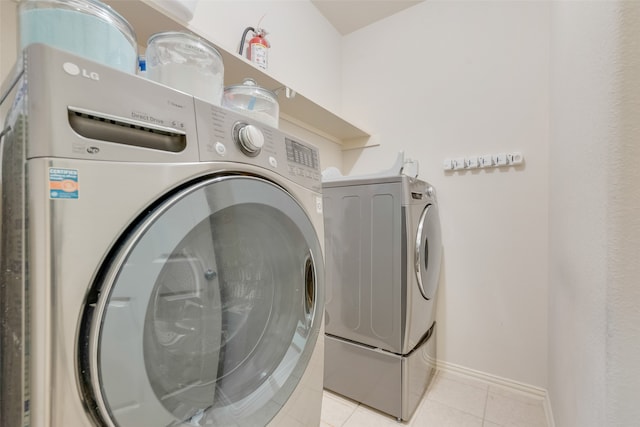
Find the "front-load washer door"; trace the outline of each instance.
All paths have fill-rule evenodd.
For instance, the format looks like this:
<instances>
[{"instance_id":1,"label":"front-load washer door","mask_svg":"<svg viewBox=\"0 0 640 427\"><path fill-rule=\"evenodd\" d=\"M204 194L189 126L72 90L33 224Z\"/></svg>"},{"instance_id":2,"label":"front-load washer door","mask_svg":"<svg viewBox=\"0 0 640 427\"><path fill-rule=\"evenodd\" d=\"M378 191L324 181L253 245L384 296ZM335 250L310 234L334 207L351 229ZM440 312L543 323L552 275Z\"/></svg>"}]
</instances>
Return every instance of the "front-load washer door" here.
<instances>
[{"instance_id":1,"label":"front-load washer door","mask_svg":"<svg viewBox=\"0 0 640 427\"><path fill-rule=\"evenodd\" d=\"M100 424L122 427L201 426L265 426L283 406L296 387L305 370L318 338L324 301L322 255L316 231L302 207L281 187L260 178L229 176L203 181L177 193L158 205L125 237L108 263L88 300L81 337L81 376L88 405Z\"/></svg>"},{"instance_id":2,"label":"front-load washer door","mask_svg":"<svg viewBox=\"0 0 640 427\"><path fill-rule=\"evenodd\" d=\"M416 239L415 262L415 272L419 289L423 297L428 300L432 300L436 294L439 278L442 252L441 231L438 208L436 204L429 204L423 211L419 221Z\"/></svg>"}]
</instances>

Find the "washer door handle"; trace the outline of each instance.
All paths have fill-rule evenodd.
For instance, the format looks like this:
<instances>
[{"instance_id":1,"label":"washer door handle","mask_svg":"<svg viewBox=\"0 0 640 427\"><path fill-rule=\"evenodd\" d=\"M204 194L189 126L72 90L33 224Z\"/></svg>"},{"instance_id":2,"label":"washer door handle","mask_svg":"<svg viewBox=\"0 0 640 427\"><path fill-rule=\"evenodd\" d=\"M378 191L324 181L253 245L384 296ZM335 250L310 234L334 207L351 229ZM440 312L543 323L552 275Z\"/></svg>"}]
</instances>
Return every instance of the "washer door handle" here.
<instances>
[{"instance_id":1,"label":"washer door handle","mask_svg":"<svg viewBox=\"0 0 640 427\"><path fill-rule=\"evenodd\" d=\"M314 264L310 253L306 258L304 267L305 291L305 312L309 315L313 314L315 306L315 301L316 285Z\"/></svg>"}]
</instances>

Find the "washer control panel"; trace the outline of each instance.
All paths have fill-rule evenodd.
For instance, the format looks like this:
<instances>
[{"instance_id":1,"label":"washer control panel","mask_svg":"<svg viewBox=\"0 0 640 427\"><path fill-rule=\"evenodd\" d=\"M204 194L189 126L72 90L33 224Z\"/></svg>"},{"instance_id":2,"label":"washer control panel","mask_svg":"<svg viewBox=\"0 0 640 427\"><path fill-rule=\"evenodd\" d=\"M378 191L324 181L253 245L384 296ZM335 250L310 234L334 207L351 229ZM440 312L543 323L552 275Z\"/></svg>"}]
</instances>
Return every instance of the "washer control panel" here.
<instances>
[{"instance_id":1,"label":"washer control panel","mask_svg":"<svg viewBox=\"0 0 640 427\"><path fill-rule=\"evenodd\" d=\"M286 150L289 172L292 175L304 176L316 179L321 179L319 160L319 153L316 148L287 137L285 137Z\"/></svg>"},{"instance_id":2,"label":"washer control panel","mask_svg":"<svg viewBox=\"0 0 640 427\"><path fill-rule=\"evenodd\" d=\"M321 188L321 174L319 150L314 146L272 127L228 109L210 104L195 98L195 112L200 161L226 161L256 165L274 171L287 178L304 186L318 190Z\"/></svg>"}]
</instances>

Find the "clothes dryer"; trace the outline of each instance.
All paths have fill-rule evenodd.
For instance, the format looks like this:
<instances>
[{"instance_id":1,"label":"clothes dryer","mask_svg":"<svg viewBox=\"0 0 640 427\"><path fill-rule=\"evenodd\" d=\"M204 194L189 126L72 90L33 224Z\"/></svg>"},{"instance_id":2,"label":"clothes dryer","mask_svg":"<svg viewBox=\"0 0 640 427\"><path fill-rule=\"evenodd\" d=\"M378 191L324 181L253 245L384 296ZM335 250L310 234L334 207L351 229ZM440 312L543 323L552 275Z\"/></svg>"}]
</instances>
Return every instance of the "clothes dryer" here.
<instances>
[{"instance_id":1,"label":"clothes dryer","mask_svg":"<svg viewBox=\"0 0 640 427\"><path fill-rule=\"evenodd\" d=\"M31 45L0 105L5 119L2 134L2 235L0 279L0 378L0 426L60 427L257 426L319 425L322 396L324 276L321 185L318 150L311 145L240 115L155 83L40 45Z\"/></svg>"},{"instance_id":2,"label":"clothes dryer","mask_svg":"<svg viewBox=\"0 0 640 427\"><path fill-rule=\"evenodd\" d=\"M324 180L323 185L327 279L326 330L325 387L405 420L413 413L431 378L435 364L435 301L439 278L442 249L438 208L433 187L426 182L397 172L389 174L380 174L370 177L341 177Z\"/></svg>"}]
</instances>

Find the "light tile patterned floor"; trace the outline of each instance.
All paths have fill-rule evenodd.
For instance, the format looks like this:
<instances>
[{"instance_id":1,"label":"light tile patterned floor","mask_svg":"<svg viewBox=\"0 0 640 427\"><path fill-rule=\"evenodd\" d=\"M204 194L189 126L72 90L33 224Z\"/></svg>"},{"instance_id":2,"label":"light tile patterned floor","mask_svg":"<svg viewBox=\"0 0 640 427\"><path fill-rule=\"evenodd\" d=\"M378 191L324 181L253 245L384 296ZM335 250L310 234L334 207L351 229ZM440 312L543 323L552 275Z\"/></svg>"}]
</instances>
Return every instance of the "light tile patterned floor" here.
<instances>
[{"instance_id":1,"label":"light tile patterned floor","mask_svg":"<svg viewBox=\"0 0 640 427\"><path fill-rule=\"evenodd\" d=\"M547 427L546 418L542 400L452 373L438 371L417 410L409 421L400 423L394 418L329 391L324 391L321 427L401 427L405 426L416 427Z\"/></svg>"}]
</instances>

